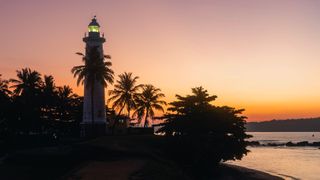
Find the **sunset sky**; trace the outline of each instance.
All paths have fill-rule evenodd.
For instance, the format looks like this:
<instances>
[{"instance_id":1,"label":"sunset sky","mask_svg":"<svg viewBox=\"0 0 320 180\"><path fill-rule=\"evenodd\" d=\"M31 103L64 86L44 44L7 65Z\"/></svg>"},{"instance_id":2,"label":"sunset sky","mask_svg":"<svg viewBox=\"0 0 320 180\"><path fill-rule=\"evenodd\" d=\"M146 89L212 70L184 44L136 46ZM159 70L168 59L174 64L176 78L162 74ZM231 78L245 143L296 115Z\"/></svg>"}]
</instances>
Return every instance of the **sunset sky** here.
<instances>
[{"instance_id":1,"label":"sunset sky","mask_svg":"<svg viewBox=\"0 0 320 180\"><path fill-rule=\"evenodd\" d=\"M57 85L67 84L74 88L75 92L81 95L83 87L77 87L70 70L73 66L81 64L81 58L74 53L84 51L84 44L82 38L92 17L96 15L107 40L104 53L112 55L113 69L117 75L126 71L131 72L140 77L140 83L150 83L162 89L168 101L174 100L174 94L186 95L190 92L190 88L201 85L211 93L218 95L216 105L227 105L239 108L245 108L250 121L254 121L284 118L316 117L320 115L320 1L284 0L228 0L215 1L210 0L67 0L0 0L0 20L1 24L0 37L0 73L5 78L15 77L15 70L28 67L36 70L43 74L54 75Z\"/></svg>"}]
</instances>

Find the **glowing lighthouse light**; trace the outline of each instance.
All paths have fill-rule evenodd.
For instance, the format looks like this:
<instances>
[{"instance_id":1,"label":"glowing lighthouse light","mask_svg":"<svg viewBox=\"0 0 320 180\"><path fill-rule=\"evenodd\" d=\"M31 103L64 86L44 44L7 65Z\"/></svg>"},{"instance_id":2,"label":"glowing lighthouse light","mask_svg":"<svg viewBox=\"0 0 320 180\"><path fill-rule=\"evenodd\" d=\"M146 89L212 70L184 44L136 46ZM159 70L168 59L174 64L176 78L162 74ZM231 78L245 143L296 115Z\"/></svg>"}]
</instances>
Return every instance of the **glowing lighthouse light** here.
<instances>
[{"instance_id":1,"label":"glowing lighthouse light","mask_svg":"<svg viewBox=\"0 0 320 180\"><path fill-rule=\"evenodd\" d=\"M94 18L93 18L91 23L89 24L88 29L89 32L99 32L100 26L97 22L96 17L95 15Z\"/></svg>"}]
</instances>

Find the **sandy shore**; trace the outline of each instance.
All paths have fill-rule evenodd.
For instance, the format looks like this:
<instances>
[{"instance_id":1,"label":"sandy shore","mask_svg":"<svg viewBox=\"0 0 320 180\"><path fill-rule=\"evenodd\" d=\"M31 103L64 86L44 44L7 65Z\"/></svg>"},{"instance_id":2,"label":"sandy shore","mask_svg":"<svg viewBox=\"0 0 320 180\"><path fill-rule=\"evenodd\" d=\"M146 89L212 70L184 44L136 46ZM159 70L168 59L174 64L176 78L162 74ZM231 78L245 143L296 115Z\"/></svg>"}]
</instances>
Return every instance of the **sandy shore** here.
<instances>
[{"instance_id":1,"label":"sandy shore","mask_svg":"<svg viewBox=\"0 0 320 180\"><path fill-rule=\"evenodd\" d=\"M240 179L244 179L261 180L283 180L283 178L276 176L272 175L268 173L256 170L243 167L234 165L226 164L223 165L227 168L228 168L229 173L227 171L225 174L223 178L221 178L221 180L224 179L236 180ZM230 177L228 174L231 174Z\"/></svg>"},{"instance_id":2,"label":"sandy shore","mask_svg":"<svg viewBox=\"0 0 320 180\"><path fill-rule=\"evenodd\" d=\"M89 180L93 179L98 180L104 180L106 179L111 180L130 180L167 179L172 179L172 172L160 175L156 173L151 176L152 177L148 176L149 170L144 169L147 164L147 160L139 159L128 159L124 160L115 161L107 162L103 162L93 161L88 163L75 171L66 177L66 179L71 180ZM223 164L220 168L220 172L215 179L220 180L282 180L282 178L263 172L238 166L226 164ZM176 179L190 179L186 176L183 176L183 173L173 178Z\"/></svg>"}]
</instances>

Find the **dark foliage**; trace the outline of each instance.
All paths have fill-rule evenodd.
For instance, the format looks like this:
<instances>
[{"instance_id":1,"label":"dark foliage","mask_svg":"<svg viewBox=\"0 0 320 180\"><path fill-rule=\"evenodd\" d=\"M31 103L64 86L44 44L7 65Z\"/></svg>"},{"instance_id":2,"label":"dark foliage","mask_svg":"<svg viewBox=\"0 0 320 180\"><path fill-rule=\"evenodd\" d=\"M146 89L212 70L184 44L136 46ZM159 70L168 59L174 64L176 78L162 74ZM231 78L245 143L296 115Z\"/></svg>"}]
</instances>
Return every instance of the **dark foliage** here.
<instances>
[{"instance_id":1,"label":"dark foliage","mask_svg":"<svg viewBox=\"0 0 320 180\"><path fill-rule=\"evenodd\" d=\"M149 121L153 119L156 111L164 112L163 105L167 105L165 101L160 99L166 96L157 88L150 84L137 84L138 76L135 76L131 73L124 72L124 73L119 75L119 79L115 85L113 90L108 91L110 96L107 102L112 102L112 108L114 111L118 110L118 114L116 118L112 128L112 132L114 132L115 127L120 124L119 120L126 119L131 120L131 124L134 125L141 124L142 119L144 118L144 127L149 127ZM130 114L132 109L134 111L131 117Z\"/></svg>"},{"instance_id":2,"label":"dark foliage","mask_svg":"<svg viewBox=\"0 0 320 180\"><path fill-rule=\"evenodd\" d=\"M8 119L10 112L12 103L11 100L10 96L11 92L9 89L8 84L9 82L6 80L1 79L1 73L0 75L0 127L3 127L1 128L0 129L0 136L3 132L3 131L7 129L8 125Z\"/></svg>"},{"instance_id":3,"label":"dark foliage","mask_svg":"<svg viewBox=\"0 0 320 180\"><path fill-rule=\"evenodd\" d=\"M50 137L53 133L57 136L70 135L74 135L78 134L78 125L82 117L82 98L73 93L71 88L67 86L59 87L55 86L54 79L52 76L45 76L42 78L40 73L29 68L25 68L17 71L17 79L4 80L0 79L0 138L12 138L13 136L30 135L45 135Z\"/></svg>"},{"instance_id":4,"label":"dark foliage","mask_svg":"<svg viewBox=\"0 0 320 180\"><path fill-rule=\"evenodd\" d=\"M137 92L142 86L141 84L137 84L138 76L134 76L131 72L127 73L126 71L118 76L120 80L117 80L113 90L109 90L108 92L109 96L108 103L112 102L112 107L113 111L119 110L116 117L114 118L114 122L112 122L112 134L114 134L116 127L120 125L122 123L118 122L122 119L130 119L130 111L136 107L135 98L137 96Z\"/></svg>"},{"instance_id":5,"label":"dark foliage","mask_svg":"<svg viewBox=\"0 0 320 180\"><path fill-rule=\"evenodd\" d=\"M136 108L134 113L133 116L137 116L139 122L139 124L144 115L145 120L144 121L144 127L149 127L149 118L153 119L155 115L155 110L157 110L161 112L164 112L163 106L166 105L166 101L160 100L165 96L161 91L159 88L157 88L150 84L148 84L142 86L142 92L137 94L136 98L135 99L136 104Z\"/></svg>"},{"instance_id":6,"label":"dark foliage","mask_svg":"<svg viewBox=\"0 0 320 180\"><path fill-rule=\"evenodd\" d=\"M187 167L192 167L192 169L200 172L211 169L213 165L222 161L240 159L247 153L245 139L250 137L245 132L245 117L240 114L245 110L238 110L234 108L226 106L221 107L210 104L210 102L215 100L218 96L210 96L202 87L192 88L192 95L183 96L177 95L176 96L178 100L170 103L171 106L168 110L172 113L168 113L163 116L165 120L158 132L164 134L168 140L168 151L173 158Z\"/></svg>"}]
</instances>

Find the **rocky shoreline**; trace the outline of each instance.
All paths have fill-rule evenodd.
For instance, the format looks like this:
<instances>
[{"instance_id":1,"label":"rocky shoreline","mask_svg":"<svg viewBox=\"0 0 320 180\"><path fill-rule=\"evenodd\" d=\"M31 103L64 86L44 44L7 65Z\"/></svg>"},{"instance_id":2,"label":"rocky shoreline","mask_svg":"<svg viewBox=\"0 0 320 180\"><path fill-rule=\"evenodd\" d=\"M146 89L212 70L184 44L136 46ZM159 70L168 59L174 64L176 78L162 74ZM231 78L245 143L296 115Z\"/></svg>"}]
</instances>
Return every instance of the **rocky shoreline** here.
<instances>
[{"instance_id":1,"label":"rocky shoreline","mask_svg":"<svg viewBox=\"0 0 320 180\"><path fill-rule=\"evenodd\" d=\"M278 146L295 147L318 147L320 150L320 141L318 142L312 142L304 141L296 142L296 143L291 141L284 143L276 143L272 142L268 143L262 143L258 141L249 141L248 140L247 145L252 146Z\"/></svg>"}]
</instances>

